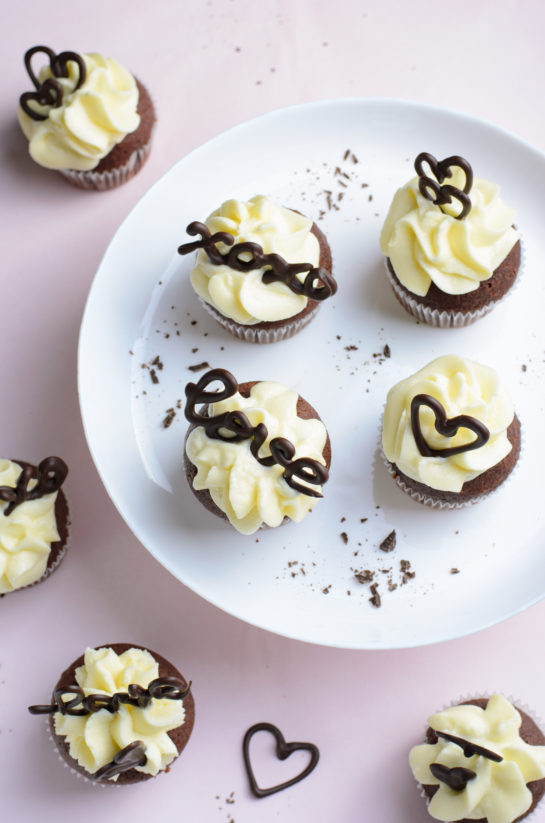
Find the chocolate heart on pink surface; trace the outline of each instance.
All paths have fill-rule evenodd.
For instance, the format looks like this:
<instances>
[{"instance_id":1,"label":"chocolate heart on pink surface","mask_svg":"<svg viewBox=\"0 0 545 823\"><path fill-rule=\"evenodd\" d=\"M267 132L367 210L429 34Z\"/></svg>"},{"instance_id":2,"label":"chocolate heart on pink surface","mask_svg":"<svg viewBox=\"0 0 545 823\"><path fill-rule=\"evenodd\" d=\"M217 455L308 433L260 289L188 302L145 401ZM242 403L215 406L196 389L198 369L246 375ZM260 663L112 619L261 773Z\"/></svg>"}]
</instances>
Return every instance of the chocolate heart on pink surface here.
<instances>
[{"instance_id":1,"label":"chocolate heart on pink surface","mask_svg":"<svg viewBox=\"0 0 545 823\"><path fill-rule=\"evenodd\" d=\"M282 733L275 725L265 722L254 724L246 733L243 742L243 755L251 790L255 796L260 798L265 797L289 787L302 780L314 770L319 760L319 751L316 744L300 742L286 742ZM282 761L287 759L293 752L301 750L309 752L311 756L310 761L302 771L292 778L275 786L267 788L260 788L257 783L250 760L249 749L252 737L259 731L266 731L274 736L276 743L276 756Z\"/></svg>"}]
</instances>

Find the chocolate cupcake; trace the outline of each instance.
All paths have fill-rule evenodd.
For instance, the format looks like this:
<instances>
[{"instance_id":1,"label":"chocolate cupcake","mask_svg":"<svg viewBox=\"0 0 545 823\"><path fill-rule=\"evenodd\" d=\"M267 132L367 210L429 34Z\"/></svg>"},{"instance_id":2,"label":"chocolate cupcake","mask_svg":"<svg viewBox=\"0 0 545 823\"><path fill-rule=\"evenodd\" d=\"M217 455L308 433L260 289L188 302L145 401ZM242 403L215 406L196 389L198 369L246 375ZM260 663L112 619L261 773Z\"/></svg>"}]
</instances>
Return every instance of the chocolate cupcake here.
<instances>
[{"instance_id":1,"label":"chocolate cupcake","mask_svg":"<svg viewBox=\"0 0 545 823\"><path fill-rule=\"evenodd\" d=\"M143 647L120 642L88 650L64 671L55 687L50 705L37 705L29 707L31 714L49 714L51 733L62 757L76 772L98 783L116 785L140 782L169 769L186 745L193 727L195 710L190 685L173 665L160 655Z\"/></svg>"},{"instance_id":2,"label":"chocolate cupcake","mask_svg":"<svg viewBox=\"0 0 545 823\"><path fill-rule=\"evenodd\" d=\"M386 271L395 296L408 312L420 321L439 327L458 327L468 325L487 313L500 301L513 285L520 267L521 247L518 233L514 227L515 212L504 204L499 195L499 186L481 179L474 179L471 167L465 159L455 155L439 162L432 154L422 153L415 160L417 176L396 192L380 236L381 249L386 258Z\"/></svg>"},{"instance_id":3,"label":"chocolate cupcake","mask_svg":"<svg viewBox=\"0 0 545 823\"><path fill-rule=\"evenodd\" d=\"M545 735L528 713L514 706L503 696L496 694L488 698L473 699L441 711L429 718L425 744L415 746L410 752L409 761L414 776L421 786L428 803L428 811L435 820L462 823L515 823L522 820L533 811L545 792Z\"/></svg>"},{"instance_id":4,"label":"chocolate cupcake","mask_svg":"<svg viewBox=\"0 0 545 823\"><path fill-rule=\"evenodd\" d=\"M255 343L276 342L292 336L305 327L317 313L321 302L334 294L338 288L332 274L331 252L325 236L315 223L298 212L275 204L265 196L257 196L248 201L228 200L207 218L205 223L193 222L186 228L189 235L200 235L202 240L182 245L178 250L183 255L197 250L196 264L191 273L191 283L204 306L223 328L243 341Z\"/></svg>"},{"instance_id":5,"label":"chocolate cupcake","mask_svg":"<svg viewBox=\"0 0 545 823\"><path fill-rule=\"evenodd\" d=\"M187 385L185 414L191 424L186 438L184 459L187 478L196 497L209 511L227 520L242 534L251 534L263 526L276 527L291 520L298 522L308 514L322 495L322 485L327 481L331 458L331 448L326 428L317 413L308 402L289 389L278 383L263 381L238 384L232 374L222 369L214 369L203 376L198 383ZM211 385L219 382L223 388L217 391L208 391Z\"/></svg>"},{"instance_id":6,"label":"chocolate cupcake","mask_svg":"<svg viewBox=\"0 0 545 823\"><path fill-rule=\"evenodd\" d=\"M148 157L155 118L154 107L146 88L115 60L94 53L80 55L71 51L58 54L46 46L35 46L25 53L25 65L35 90L21 94L17 118L28 141L30 155L39 165L59 171L71 183L79 188L100 190L111 189L129 180L142 166ZM36 75L32 67L32 59L37 52L45 55L49 63Z\"/></svg>"},{"instance_id":7,"label":"chocolate cupcake","mask_svg":"<svg viewBox=\"0 0 545 823\"><path fill-rule=\"evenodd\" d=\"M400 488L417 501L436 508L457 508L477 502L499 487L511 473L518 459L521 442L520 424L510 400L500 385L498 376L493 369L455 355L446 355L431 362L417 373L395 385L388 394L384 413L382 443L387 466Z\"/></svg>"},{"instance_id":8,"label":"chocolate cupcake","mask_svg":"<svg viewBox=\"0 0 545 823\"><path fill-rule=\"evenodd\" d=\"M31 586L43 581L58 567L66 552L70 524L67 500L61 488L68 471L66 464L59 457L48 457L37 466L25 462L0 459L0 595Z\"/></svg>"}]
</instances>

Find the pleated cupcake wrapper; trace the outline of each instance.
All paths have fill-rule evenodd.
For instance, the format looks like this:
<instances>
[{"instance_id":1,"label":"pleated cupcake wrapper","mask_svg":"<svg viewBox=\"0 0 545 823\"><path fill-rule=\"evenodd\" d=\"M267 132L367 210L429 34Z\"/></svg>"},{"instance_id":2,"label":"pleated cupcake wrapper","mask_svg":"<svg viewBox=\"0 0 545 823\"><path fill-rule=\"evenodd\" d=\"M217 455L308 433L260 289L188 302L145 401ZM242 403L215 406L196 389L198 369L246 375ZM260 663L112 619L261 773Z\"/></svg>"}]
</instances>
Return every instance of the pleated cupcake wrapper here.
<instances>
[{"instance_id":1,"label":"pleated cupcake wrapper","mask_svg":"<svg viewBox=\"0 0 545 823\"><path fill-rule=\"evenodd\" d=\"M529 708L526 704L514 699L511 695L504 695L512 705L526 713L536 724L542 731L545 727L541 718L534 710ZM493 692L482 692L464 695L448 704L444 705L439 711L443 711L465 702L482 698L488 699L492 696ZM420 795L424 799L427 807L432 799L427 795L423 786L420 782L416 782ZM523 817L524 821L529 821L535 816L536 810L540 807L540 800L534 809Z\"/></svg>"},{"instance_id":2,"label":"pleated cupcake wrapper","mask_svg":"<svg viewBox=\"0 0 545 823\"><path fill-rule=\"evenodd\" d=\"M525 266L525 247L521 237L521 259L518 273L513 284L503 296L476 310L464 312L452 310L445 310L433 309L422 304L419 297L408 294L401 288L399 283L393 276L388 266L387 258L385 261L385 267L389 282L398 300L408 312L418 320L429 325L442 328L460 328L470 325L487 314L517 288Z\"/></svg>"},{"instance_id":3,"label":"pleated cupcake wrapper","mask_svg":"<svg viewBox=\"0 0 545 823\"><path fill-rule=\"evenodd\" d=\"M151 149L151 139L147 144L135 150L124 165L107 171L99 172L93 170L83 171L64 169L60 171L64 178L73 185L81 189L102 191L112 189L126 182L138 172L147 160Z\"/></svg>"},{"instance_id":4,"label":"pleated cupcake wrapper","mask_svg":"<svg viewBox=\"0 0 545 823\"><path fill-rule=\"evenodd\" d=\"M510 482L517 471L524 453L524 429L521 422L520 433L520 446L519 455L515 464L510 472L501 484L485 494L479 495L464 501L456 502L449 502L435 498L431 495L426 495L408 486L400 476L393 465L387 458L382 450L383 461L389 473L394 479L399 488L416 501L428 507L441 510L448 509L462 509L473 505L487 498Z\"/></svg>"},{"instance_id":5,"label":"pleated cupcake wrapper","mask_svg":"<svg viewBox=\"0 0 545 823\"><path fill-rule=\"evenodd\" d=\"M237 338L249 343L265 344L277 342L292 337L308 325L318 312L320 306L318 304L302 317L296 320L286 319L284 326L268 329L258 328L254 326L243 325L224 316L203 299L199 298L202 305L220 325Z\"/></svg>"}]
</instances>

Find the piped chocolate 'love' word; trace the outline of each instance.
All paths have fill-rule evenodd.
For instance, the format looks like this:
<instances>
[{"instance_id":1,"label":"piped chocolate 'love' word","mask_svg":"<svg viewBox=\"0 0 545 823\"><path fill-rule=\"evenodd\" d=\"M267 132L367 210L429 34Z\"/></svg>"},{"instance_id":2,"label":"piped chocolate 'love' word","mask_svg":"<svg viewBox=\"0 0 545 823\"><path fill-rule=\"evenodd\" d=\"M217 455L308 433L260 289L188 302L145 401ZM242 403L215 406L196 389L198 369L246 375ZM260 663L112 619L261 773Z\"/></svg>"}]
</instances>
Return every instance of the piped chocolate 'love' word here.
<instances>
[{"instance_id":1,"label":"piped chocolate 'love' word","mask_svg":"<svg viewBox=\"0 0 545 823\"><path fill-rule=\"evenodd\" d=\"M430 771L435 778L444 783L455 791L461 791L465 789L468 782L476 778L476 773L472 770L462 767L456 767L450 768L443 764L433 762L430 766Z\"/></svg>"},{"instance_id":2,"label":"piped chocolate 'love' word","mask_svg":"<svg viewBox=\"0 0 545 823\"><path fill-rule=\"evenodd\" d=\"M255 459L263 466L269 467L275 464L281 465L284 469L282 477L291 488L307 496L322 497L321 493L305 484L322 485L328 480L328 472L326 467L315 459L302 457L294 460L295 447L288 439L281 437L272 438L269 444L270 456L260 456L259 451L269 435L267 428L263 423L253 426L246 415L240 410L230 411L211 417L205 412L198 412L196 406L220 401L232 396L238 392L239 388L237 381L231 373L223 369L213 369L202 376L197 384L190 383L184 388L187 400L184 412L188 421L204 428L208 437L228 442L239 442L245 440L251 440L250 450ZM206 390L213 382L220 382L224 388L212 392Z\"/></svg>"},{"instance_id":3,"label":"piped chocolate 'love' word","mask_svg":"<svg viewBox=\"0 0 545 823\"><path fill-rule=\"evenodd\" d=\"M35 485L29 489L29 484L34 475L34 467L27 465L23 467L15 487L7 486L0 486L0 500L9 502L2 513L6 516L10 515L15 508L27 500L33 500L55 492L59 490L68 473L68 465L60 458L52 456L44 459L37 467L37 480Z\"/></svg>"},{"instance_id":4,"label":"piped chocolate 'love' word","mask_svg":"<svg viewBox=\"0 0 545 823\"><path fill-rule=\"evenodd\" d=\"M468 195L473 183L473 171L468 161L459 156L451 156L439 162L431 153L423 152L417 156L414 166L419 178L419 189L422 196L441 208L443 205L451 203L453 199L458 200L461 206L460 213L455 216L458 220L464 219L469 213L471 209L471 201ZM452 177L452 170L455 167L461 168L465 175L465 183L463 189L458 188L449 184L443 185L444 179ZM424 168L426 162L435 178L428 177Z\"/></svg>"},{"instance_id":5,"label":"piped chocolate 'love' word","mask_svg":"<svg viewBox=\"0 0 545 823\"><path fill-rule=\"evenodd\" d=\"M476 449L484 445L489 439L490 433L487 427L480 421L468 415L463 414L449 419L442 404L435 398L427 394L418 394L411 400L411 425L415 441L420 454L427 457L440 457L444 458ZM465 428L475 433L476 438L468 443L459 446L440 449L431 447L425 439L421 429L419 411L421 406L426 406L434 412L435 420L435 428L438 433L449 438L454 437L460 428Z\"/></svg>"},{"instance_id":6,"label":"piped chocolate 'love' word","mask_svg":"<svg viewBox=\"0 0 545 823\"><path fill-rule=\"evenodd\" d=\"M263 798L287 788L301 781L313 771L319 761L319 750L315 744L302 742L286 742L282 733L275 725L265 722L261 722L250 727L243 738L243 757L250 784L251 790L256 797ZM259 731L265 731L272 734L276 742L276 756L284 762L293 752L302 750L310 752L310 760L306 767L294 777L273 787L263 788L258 786L250 759L249 749L252 737Z\"/></svg>"},{"instance_id":7,"label":"piped chocolate 'love' word","mask_svg":"<svg viewBox=\"0 0 545 823\"><path fill-rule=\"evenodd\" d=\"M189 235L201 235L201 240L181 245L178 249L179 254L184 255L201 248L205 251L210 261L216 265L225 265L232 269L243 272L261 268L267 268L262 277L262 283L283 282L294 294L303 295L315 301L323 301L337 292L337 284L333 276L324 268L316 268L310 263L289 264L283 257L274 253L266 254L259 244L252 242L234 243L234 236L226 232L218 232L212 235L206 224L195 221L188 225L186 230ZM221 253L217 247L218 242L231 247L228 252ZM296 275L307 272L302 282Z\"/></svg>"},{"instance_id":8,"label":"piped chocolate 'love' word","mask_svg":"<svg viewBox=\"0 0 545 823\"><path fill-rule=\"evenodd\" d=\"M32 100L40 105L56 108L61 106L63 98L63 88L58 78L69 78L68 64L70 60L78 65L78 79L72 92L81 87L86 78L86 68L84 60L80 55L72 51L68 51L57 54L47 46L35 46L25 53L24 62L29 76L36 90L23 93L19 99L21 108L32 120L39 121L48 119L48 113L41 113L29 105ZM44 53L49 59L49 64L52 75L41 84L32 67L31 62L33 57L37 53Z\"/></svg>"},{"instance_id":9,"label":"piped chocolate 'love' word","mask_svg":"<svg viewBox=\"0 0 545 823\"><path fill-rule=\"evenodd\" d=\"M433 734L430 738L431 743L436 743L438 738L442 738L459 746L463 751L465 757L469 758L476 755L484 757L495 762L502 762L502 756L496 753L463 738L439 731L433 730Z\"/></svg>"}]
</instances>

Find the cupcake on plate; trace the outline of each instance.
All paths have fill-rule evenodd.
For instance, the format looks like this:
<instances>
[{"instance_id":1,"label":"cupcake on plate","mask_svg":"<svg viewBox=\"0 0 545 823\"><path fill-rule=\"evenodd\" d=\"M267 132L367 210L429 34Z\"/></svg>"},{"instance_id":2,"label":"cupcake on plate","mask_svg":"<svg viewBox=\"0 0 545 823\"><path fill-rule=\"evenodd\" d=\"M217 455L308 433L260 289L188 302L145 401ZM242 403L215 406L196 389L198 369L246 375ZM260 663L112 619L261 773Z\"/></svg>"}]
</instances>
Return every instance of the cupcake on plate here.
<instances>
[{"instance_id":1,"label":"cupcake on plate","mask_svg":"<svg viewBox=\"0 0 545 823\"><path fill-rule=\"evenodd\" d=\"M189 235L201 235L201 240L181 245L178 250L182 255L197 251L196 263L191 273L191 283L206 309L227 331L246 342L259 343L276 342L292 336L305 327L317 313L321 302L334 294L338 288L332 274L331 252L325 236L313 221L296 211L276 204L261 194L248 201L227 200L202 223L193 221L187 228Z\"/></svg>"},{"instance_id":2,"label":"cupcake on plate","mask_svg":"<svg viewBox=\"0 0 545 823\"><path fill-rule=\"evenodd\" d=\"M514 226L515 212L500 199L498 185L481 179L474 179L470 164L464 158L453 156L439 162L429 153L421 153L415 160L416 176L396 192L380 236L381 249L386 258L386 271L396 298L411 315L428 324L441 327L455 327L466 326L486 314L500 301L513 285L520 267L521 251L519 235Z\"/></svg>"},{"instance_id":3,"label":"cupcake on plate","mask_svg":"<svg viewBox=\"0 0 545 823\"><path fill-rule=\"evenodd\" d=\"M227 520L242 534L252 534L262 526L277 527L291 519L298 523L311 511L322 494L322 485L327 481L331 458L330 442L325 426L312 406L295 392L278 383L266 381L248 382L239 385L231 373L222 369L214 369L204 375L197 384L187 384L185 415L191 424L185 441L185 466L187 478L196 497L211 512ZM208 390L214 383L222 385L218 391Z\"/></svg>"},{"instance_id":4,"label":"cupcake on plate","mask_svg":"<svg viewBox=\"0 0 545 823\"><path fill-rule=\"evenodd\" d=\"M58 567L66 552L70 524L67 500L61 488L68 472L68 466L59 457L48 457L37 466L25 462L0 459L0 595L15 591L43 581Z\"/></svg>"},{"instance_id":5,"label":"cupcake on plate","mask_svg":"<svg viewBox=\"0 0 545 823\"><path fill-rule=\"evenodd\" d=\"M435 820L462 823L512 823L522 820L533 811L545 792L545 735L528 713L514 706L503 696L495 694L488 698L473 699L441 711L429 718L425 744L414 746L409 755L410 766L428 801L428 812Z\"/></svg>"},{"instance_id":6,"label":"cupcake on plate","mask_svg":"<svg viewBox=\"0 0 545 823\"><path fill-rule=\"evenodd\" d=\"M39 165L59 171L69 182L80 188L100 190L111 189L129 180L143 165L149 154L155 117L153 103L145 87L116 61L96 53L83 54L67 51L57 54L47 46L36 46L25 52L25 65L34 88L20 95L18 115L20 125L29 142L29 154ZM37 54L48 60L37 75L32 66L33 58Z\"/></svg>"},{"instance_id":7,"label":"cupcake on plate","mask_svg":"<svg viewBox=\"0 0 545 823\"><path fill-rule=\"evenodd\" d=\"M400 488L417 501L437 508L458 508L478 501L499 487L511 473L518 459L521 439L520 424L511 401L501 386L496 372L491 368L455 355L446 355L436 359L414 374L395 385L388 393L383 420L382 444L387 466Z\"/></svg>"},{"instance_id":8,"label":"cupcake on plate","mask_svg":"<svg viewBox=\"0 0 545 823\"><path fill-rule=\"evenodd\" d=\"M101 784L118 785L142 781L168 770L187 744L193 727L195 710L190 685L173 665L160 655L143 647L121 642L93 649L89 648L63 672L53 692L51 704L29 706L31 714L50 714L50 730L61 756L72 769L89 779Z\"/></svg>"}]
</instances>

